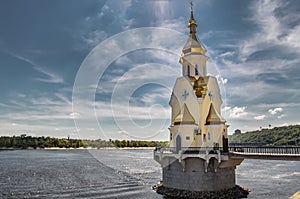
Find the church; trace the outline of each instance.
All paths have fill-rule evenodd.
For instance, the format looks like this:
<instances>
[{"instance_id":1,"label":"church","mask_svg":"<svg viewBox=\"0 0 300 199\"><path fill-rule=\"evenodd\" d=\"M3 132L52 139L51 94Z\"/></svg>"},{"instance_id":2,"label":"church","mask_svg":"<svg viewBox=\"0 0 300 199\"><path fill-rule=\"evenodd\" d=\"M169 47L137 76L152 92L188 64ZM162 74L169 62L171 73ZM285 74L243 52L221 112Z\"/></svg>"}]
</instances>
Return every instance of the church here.
<instances>
[{"instance_id":1,"label":"church","mask_svg":"<svg viewBox=\"0 0 300 199\"><path fill-rule=\"evenodd\" d=\"M210 58L205 54L208 52L197 36L197 24L192 11L191 12L191 17L189 21L188 27L190 30L189 38L183 48L181 56L179 61L182 66L182 76L177 79L172 94L171 99L169 104L172 108L172 115L170 129L170 147L175 147L179 149L182 147L222 147L227 146L227 127L225 119L221 115L221 109L222 101L217 80L215 77L207 75L207 68L206 63Z\"/></svg>"},{"instance_id":2,"label":"church","mask_svg":"<svg viewBox=\"0 0 300 199\"><path fill-rule=\"evenodd\" d=\"M157 193L168 196L182 196L190 198L210 198L208 194L215 193L218 197L221 192L225 198L239 198L248 195L242 188L236 185L235 180L235 170L237 165L241 164L244 158L237 158L229 157L228 152L228 126L225 119L221 116L221 110L222 100L218 83L216 77L208 75L207 70L207 63L210 59L207 55L207 50L200 40L197 35L197 23L194 17L192 2L191 5L191 15L188 23L189 33L187 41L183 47L179 62L182 67L182 76L178 77L173 88L169 104L172 108L171 119L171 123L169 127L170 137L170 147L156 148L154 151L154 159L162 166L162 183L157 185Z\"/></svg>"}]
</instances>

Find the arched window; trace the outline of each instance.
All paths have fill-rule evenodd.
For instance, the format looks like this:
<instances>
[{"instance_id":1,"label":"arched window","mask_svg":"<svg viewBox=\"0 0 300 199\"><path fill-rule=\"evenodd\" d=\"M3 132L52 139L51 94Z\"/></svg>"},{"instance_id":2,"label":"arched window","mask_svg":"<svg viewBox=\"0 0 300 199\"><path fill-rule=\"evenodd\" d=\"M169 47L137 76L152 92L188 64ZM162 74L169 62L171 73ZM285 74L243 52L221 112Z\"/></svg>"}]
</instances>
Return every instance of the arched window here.
<instances>
[{"instance_id":1,"label":"arched window","mask_svg":"<svg viewBox=\"0 0 300 199\"><path fill-rule=\"evenodd\" d=\"M190 76L190 65L187 65L187 76Z\"/></svg>"},{"instance_id":2,"label":"arched window","mask_svg":"<svg viewBox=\"0 0 300 199\"><path fill-rule=\"evenodd\" d=\"M176 138L176 152L178 153L181 149L181 137L179 133Z\"/></svg>"},{"instance_id":3,"label":"arched window","mask_svg":"<svg viewBox=\"0 0 300 199\"><path fill-rule=\"evenodd\" d=\"M198 76L199 75L198 66L196 63L195 68L195 76Z\"/></svg>"}]
</instances>

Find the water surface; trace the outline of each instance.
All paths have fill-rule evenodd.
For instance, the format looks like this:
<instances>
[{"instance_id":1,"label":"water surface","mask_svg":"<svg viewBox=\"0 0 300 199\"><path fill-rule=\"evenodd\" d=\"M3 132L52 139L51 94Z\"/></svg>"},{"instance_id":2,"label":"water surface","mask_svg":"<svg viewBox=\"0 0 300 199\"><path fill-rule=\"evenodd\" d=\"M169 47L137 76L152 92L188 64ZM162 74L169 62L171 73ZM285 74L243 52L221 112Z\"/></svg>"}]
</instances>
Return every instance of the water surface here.
<instances>
[{"instance_id":1,"label":"water surface","mask_svg":"<svg viewBox=\"0 0 300 199\"><path fill-rule=\"evenodd\" d=\"M151 190L151 186L161 180L161 170L160 165L153 160L152 150L42 150L15 150L13 151L0 151L0 198L99 198L108 199L117 198L123 199L127 198L136 199L162 199L162 197ZM262 199L287 198L300 189L300 162L275 161L261 160L245 160L237 170L237 184L250 188L251 192L248 198Z\"/></svg>"}]
</instances>

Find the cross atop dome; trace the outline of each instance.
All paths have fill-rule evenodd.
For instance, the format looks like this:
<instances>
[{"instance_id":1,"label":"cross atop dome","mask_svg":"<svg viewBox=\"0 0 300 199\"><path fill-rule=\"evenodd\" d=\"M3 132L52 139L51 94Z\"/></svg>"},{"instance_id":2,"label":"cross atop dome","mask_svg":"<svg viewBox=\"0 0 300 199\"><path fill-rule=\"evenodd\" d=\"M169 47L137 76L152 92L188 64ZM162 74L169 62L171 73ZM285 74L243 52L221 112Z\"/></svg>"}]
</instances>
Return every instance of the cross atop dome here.
<instances>
[{"instance_id":1,"label":"cross atop dome","mask_svg":"<svg viewBox=\"0 0 300 199\"><path fill-rule=\"evenodd\" d=\"M193 1L191 0L190 3L191 12L191 16L189 21L188 28L190 28L190 33L196 33L197 24L195 18L194 20L193 11Z\"/></svg>"},{"instance_id":2,"label":"cross atop dome","mask_svg":"<svg viewBox=\"0 0 300 199\"><path fill-rule=\"evenodd\" d=\"M190 30L189 37L182 50L182 53L179 62L182 64L183 68L183 76L196 77L202 76L202 77L206 76L207 72L206 71L206 60L207 62L208 58L206 55L207 51L205 47L201 42L197 35L197 31L196 30L198 25L194 17L193 1L191 0L190 3L190 18L189 20L188 27Z\"/></svg>"},{"instance_id":3,"label":"cross atop dome","mask_svg":"<svg viewBox=\"0 0 300 199\"><path fill-rule=\"evenodd\" d=\"M191 18L195 18L193 16L193 1L192 0L190 1L191 11Z\"/></svg>"},{"instance_id":4,"label":"cross atop dome","mask_svg":"<svg viewBox=\"0 0 300 199\"><path fill-rule=\"evenodd\" d=\"M183 55L186 55L193 52L200 53L204 55L205 55L207 51L206 49L199 39L197 35L197 31L196 30L198 26L196 21L194 17L194 5L192 0L190 2L190 7L191 13L188 25L189 30L190 28L190 33L189 38L184 47L182 53L183 51Z\"/></svg>"}]
</instances>

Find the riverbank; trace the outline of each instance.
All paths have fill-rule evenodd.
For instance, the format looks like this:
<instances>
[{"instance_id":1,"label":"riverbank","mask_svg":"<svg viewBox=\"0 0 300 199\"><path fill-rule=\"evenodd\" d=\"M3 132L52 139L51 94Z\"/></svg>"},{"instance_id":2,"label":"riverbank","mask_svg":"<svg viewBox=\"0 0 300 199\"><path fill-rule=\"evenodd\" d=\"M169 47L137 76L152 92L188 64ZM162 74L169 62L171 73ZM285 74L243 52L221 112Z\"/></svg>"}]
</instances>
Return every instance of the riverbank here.
<instances>
[{"instance_id":1,"label":"riverbank","mask_svg":"<svg viewBox=\"0 0 300 199\"><path fill-rule=\"evenodd\" d=\"M23 148L11 148L13 147L8 148L2 147L0 150L153 150L156 148L154 147L125 147L121 148L115 147L102 147L98 148L88 147L85 148L85 147L74 148L70 147L71 148L59 147L52 147L38 148L40 147L35 148L29 147L25 149Z\"/></svg>"},{"instance_id":2,"label":"riverbank","mask_svg":"<svg viewBox=\"0 0 300 199\"><path fill-rule=\"evenodd\" d=\"M44 150L153 150L156 148L154 147L125 147L121 148L115 147L105 147L95 148L91 147L83 148L85 147L75 148L66 148L52 147L48 147L43 149Z\"/></svg>"}]
</instances>

